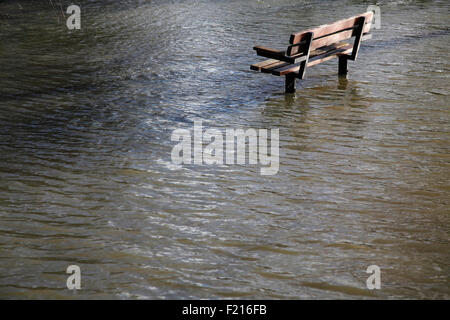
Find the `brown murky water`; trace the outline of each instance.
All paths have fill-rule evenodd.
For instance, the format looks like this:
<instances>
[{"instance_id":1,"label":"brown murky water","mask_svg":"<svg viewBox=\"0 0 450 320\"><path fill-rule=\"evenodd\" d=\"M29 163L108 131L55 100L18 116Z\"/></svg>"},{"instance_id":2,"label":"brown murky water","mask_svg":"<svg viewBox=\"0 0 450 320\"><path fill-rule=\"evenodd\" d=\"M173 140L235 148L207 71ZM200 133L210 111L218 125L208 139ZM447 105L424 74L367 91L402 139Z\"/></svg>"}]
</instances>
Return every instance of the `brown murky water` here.
<instances>
[{"instance_id":1,"label":"brown murky water","mask_svg":"<svg viewBox=\"0 0 450 320\"><path fill-rule=\"evenodd\" d=\"M449 106L449 5L447 1L379 1L382 15L381 28L373 31L374 39L363 43L358 60L350 63L348 80L337 78L337 60L311 68L295 95L283 95L283 79L249 71L249 65L259 60L251 49L255 44L284 48L291 32L333 21L366 11L367 1L78 1L82 11L82 30L68 32L58 2L0 1L0 298L371 298L449 298L450 111ZM178 170L171 164L171 131L192 126L193 119L203 119L204 126L242 128L280 128L280 170L276 176L261 176L256 166L186 166ZM66 267L72 263L82 267L82 289L74 294L66 288ZM366 289L366 267L374 264L381 267L382 289L374 291Z\"/></svg>"}]
</instances>

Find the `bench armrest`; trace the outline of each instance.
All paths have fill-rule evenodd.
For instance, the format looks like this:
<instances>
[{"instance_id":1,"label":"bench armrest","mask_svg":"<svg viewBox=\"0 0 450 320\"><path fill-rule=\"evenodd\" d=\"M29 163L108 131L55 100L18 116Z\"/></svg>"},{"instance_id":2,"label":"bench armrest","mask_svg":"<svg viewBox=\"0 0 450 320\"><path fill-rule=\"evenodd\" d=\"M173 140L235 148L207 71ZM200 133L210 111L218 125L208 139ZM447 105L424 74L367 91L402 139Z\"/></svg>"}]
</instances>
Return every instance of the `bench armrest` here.
<instances>
[{"instance_id":1,"label":"bench armrest","mask_svg":"<svg viewBox=\"0 0 450 320\"><path fill-rule=\"evenodd\" d=\"M256 50L257 55L265 57L282 61L294 64L306 60L306 56L286 56L285 51L281 50L277 50L260 46L256 46L252 49Z\"/></svg>"}]
</instances>

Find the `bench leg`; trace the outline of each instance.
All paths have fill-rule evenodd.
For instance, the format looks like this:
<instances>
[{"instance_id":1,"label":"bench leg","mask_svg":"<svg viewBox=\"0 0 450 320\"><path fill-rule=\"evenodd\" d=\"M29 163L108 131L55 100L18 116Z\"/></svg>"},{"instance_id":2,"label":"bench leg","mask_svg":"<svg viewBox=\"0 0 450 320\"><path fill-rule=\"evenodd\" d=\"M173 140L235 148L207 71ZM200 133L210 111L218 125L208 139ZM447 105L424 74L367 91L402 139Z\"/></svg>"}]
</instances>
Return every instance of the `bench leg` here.
<instances>
[{"instance_id":1,"label":"bench leg","mask_svg":"<svg viewBox=\"0 0 450 320\"><path fill-rule=\"evenodd\" d=\"M347 65L348 57L346 56L339 56L339 75L347 75L348 71Z\"/></svg>"},{"instance_id":2,"label":"bench leg","mask_svg":"<svg viewBox=\"0 0 450 320\"><path fill-rule=\"evenodd\" d=\"M296 87L296 78L295 73L290 73L285 76L286 77L285 82L285 92L288 93L295 93Z\"/></svg>"}]
</instances>

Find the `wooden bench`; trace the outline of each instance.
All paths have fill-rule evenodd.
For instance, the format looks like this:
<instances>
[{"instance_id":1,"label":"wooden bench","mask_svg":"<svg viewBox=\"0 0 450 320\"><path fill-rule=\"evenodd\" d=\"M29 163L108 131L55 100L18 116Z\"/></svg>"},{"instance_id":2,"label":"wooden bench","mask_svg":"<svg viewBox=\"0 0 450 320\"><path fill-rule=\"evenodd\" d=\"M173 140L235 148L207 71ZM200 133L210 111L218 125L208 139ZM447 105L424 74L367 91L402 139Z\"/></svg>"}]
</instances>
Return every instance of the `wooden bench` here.
<instances>
[{"instance_id":1,"label":"wooden bench","mask_svg":"<svg viewBox=\"0 0 450 320\"><path fill-rule=\"evenodd\" d=\"M373 16L373 11L363 13L363 14L311 29L291 34L289 44L286 51L276 50L259 46L253 48L259 56L262 56L270 59L252 65L250 69L279 76L286 76L285 89L286 93L291 93L295 92L295 79L304 79L306 68L313 66L337 57L339 58L339 74L343 75L347 74L347 60L356 60L360 46L361 41L367 40L371 38L370 30ZM344 41L355 37L352 45Z\"/></svg>"}]
</instances>

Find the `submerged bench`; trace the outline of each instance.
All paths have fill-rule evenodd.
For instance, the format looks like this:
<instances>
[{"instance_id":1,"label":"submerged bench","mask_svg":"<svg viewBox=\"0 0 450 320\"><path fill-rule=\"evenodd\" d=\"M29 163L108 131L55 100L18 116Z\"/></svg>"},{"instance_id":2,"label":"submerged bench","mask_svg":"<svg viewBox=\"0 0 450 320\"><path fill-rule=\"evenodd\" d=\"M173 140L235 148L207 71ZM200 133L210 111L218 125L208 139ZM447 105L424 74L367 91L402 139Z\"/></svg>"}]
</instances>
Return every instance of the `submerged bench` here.
<instances>
[{"instance_id":1,"label":"submerged bench","mask_svg":"<svg viewBox=\"0 0 450 320\"><path fill-rule=\"evenodd\" d=\"M363 14L311 29L291 34L289 44L286 51L276 50L259 46L253 48L259 56L262 56L270 59L251 65L250 69L266 73L270 73L277 76L286 76L285 89L286 93L291 93L295 92L295 79L304 79L306 68L313 66L337 57L339 58L339 75L347 74L347 60L356 60L360 46L361 41L367 40L371 38L370 29L373 16L373 11L363 13ZM342 42L355 37L353 44Z\"/></svg>"}]
</instances>

